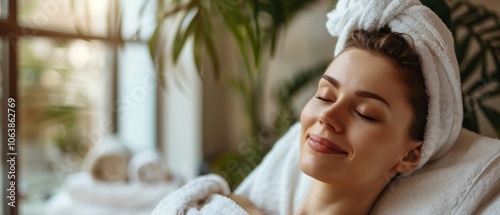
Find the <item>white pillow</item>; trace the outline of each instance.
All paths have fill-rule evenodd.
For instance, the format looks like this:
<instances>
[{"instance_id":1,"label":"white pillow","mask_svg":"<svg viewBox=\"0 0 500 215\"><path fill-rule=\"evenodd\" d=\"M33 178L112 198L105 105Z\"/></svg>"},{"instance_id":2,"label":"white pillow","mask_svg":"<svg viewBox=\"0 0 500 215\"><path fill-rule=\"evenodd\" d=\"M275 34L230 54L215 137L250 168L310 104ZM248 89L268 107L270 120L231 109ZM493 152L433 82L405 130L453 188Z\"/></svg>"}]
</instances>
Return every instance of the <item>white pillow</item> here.
<instances>
[{"instance_id":1,"label":"white pillow","mask_svg":"<svg viewBox=\"0 0 500 215\"><path fill-rule=\"evenodd\" d=\"M495 211L499 214L498 199L498 191L500 184L500 140L481 136L466 129L462 129L455 145L445 156L436 161L426 164L422 169L417 171L407 178L402 178L387 186L372 210L373 214L396 214L402 211L421 214L471 214L480 212L481 208L487 208L489 204L495 203L492 199L497 199L496 208L489 208L488 213Z\"/></svg>"}]
</instances>

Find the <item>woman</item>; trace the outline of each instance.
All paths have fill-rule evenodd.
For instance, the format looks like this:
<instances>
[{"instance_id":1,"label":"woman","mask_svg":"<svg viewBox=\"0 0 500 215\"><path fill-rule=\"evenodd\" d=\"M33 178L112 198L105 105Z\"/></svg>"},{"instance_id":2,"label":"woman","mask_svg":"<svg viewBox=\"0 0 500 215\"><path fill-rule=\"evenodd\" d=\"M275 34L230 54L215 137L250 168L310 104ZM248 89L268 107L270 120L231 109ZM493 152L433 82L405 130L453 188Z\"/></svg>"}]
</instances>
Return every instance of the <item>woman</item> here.
<instances>
[{"instance_id":1,"label":"woman","mask_svg":"<svg viewBox=\"0 0 500 215\"><path fill-rule=\"evenodd\" d=\"M300 166L303 172L315 179L302 205L296 214L367 214L379 194L395 175L401 172L406 172L415 169L420 158L426 120L428 100L422 75L420 59L413 47L404 40L404 35L390 32L388 28L377 31L370 31L359 30L353 31L347 41L345 50L332 62L319 82L317 92L305 106L301 115ZM232 198L248 211L255 211L255 208L241 197Z\"/></svg>"},{"instance_id":2,"label":"woman","mask_svg":"<svg viewBox=\"0 0 500 215\"><path fill-rule=\"evenodd\" d=\"M364 0L340 0L335 10L328 14L327 28L332 35L338 37L335 53L335 58L319 82L317 92L304 108L301 115L300 155L299 162L301 171L312 178L312 182L293 170L293 153L288 153L290 160L282 161L283 154L271 152L267 157L280 157L276 159L268 158L235 192L246 196L266 214L367 214L385 187L398 175L407 176L427 163L443 156L454 144L461 127L462 111L458 67L453 48L453 39L449 31L436 15L418 1ZM283 174L270 177L278 169L286 169ZM275 151L286 150L286 143L281 143ZM269 198L261 192L274 193L274 197ZM281 162L292 163L288 165L274 165ZM289 179L291 175L299 177Z\"/></svg>"},{"instance_id":3,"label":"woman","mask_svg":"<svg viewBox=\"0 0 500 215\"><path fill-rule=\"evenodd\" d=\"M371 32L359 30L353 32L346 42L346 48L331 64L319 82L316 94L305 106L301 115L302 128L300 154L300 167L305 173L315 179L307 196L297 214L317 214L321 211L325 214L366 214L379 194L395 175L401 172L407 172L416 168L420 158L427 113L427 97L419 57L411 45L407 44L402 34L391 32L386 28L380 31Z\"/></svg>"}]
</instances>

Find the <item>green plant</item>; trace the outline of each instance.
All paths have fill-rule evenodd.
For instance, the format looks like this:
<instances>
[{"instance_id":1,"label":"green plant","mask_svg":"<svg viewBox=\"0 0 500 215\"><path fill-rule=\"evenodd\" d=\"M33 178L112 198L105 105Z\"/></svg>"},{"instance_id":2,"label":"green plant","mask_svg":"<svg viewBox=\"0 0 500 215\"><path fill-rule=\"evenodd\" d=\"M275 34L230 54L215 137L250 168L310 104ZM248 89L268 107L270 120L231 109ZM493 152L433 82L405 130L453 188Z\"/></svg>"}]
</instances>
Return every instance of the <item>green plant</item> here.
<instances>
[{"instance_id":1,"label":"green plant","mask_svg":"<svg viewBox=\"0 0 500 215\"><path fill-rule=\"evenodd\" d=\"M47 107L46 111L35 121L40 126L53 126L54 130L50 135L50 144L52 144L60 151L64 153L77 153L85 155L88 149L86 148L78 148L78 144L84 139L84 136L82 130L83 129L80 121L79 114L85 111L86 107L77 106L71 105L58 105L56 106L51 106Z\"/></svg>"},{"instance_id":2,"label":"green plant","mask_svg":"<svg viewBox=\"0 0 500 215\"><path fill-rule=\"evenodd\" d=\"M500 95L500 19L496 13L487 9L483 6L475 5L468 1L459 0L461 1L453 1L451 8L453 17L453 26L451 30L455 36L455 45L457 58L461 72L463 100L464 108L464 117L463 126L474 131L479 132L479 123L478 114L482 113L495 130L498 138L500 135L500 112L487 105L488 100Z\"/></svg>"},{"instance_id":3,"label":"green plant","mask_svg":"<svg viewBox=\"0 0 500 215\"><path fill-rule=\"evenodd\" d=\"M481 113L485 115L488 121L495 130L498 138L500 135L500 112L490 107L486 104L488 100L500 95L500 51L500 19L496 13L488 10L485 7L476 5L464 0L452 1L448 4L443 0L438 1L432 0L423 0L422 3L432 9L443 21L450 29L454 36L455 42L456 56L458 61L461 74L463 100L464 108L464 116L463 127L479 133L479 123L478 114ZM320 66L309 71L301 72L290 81L284 84L278 95L279 107L284 110L289 110L290 104L296 95L304 85L313 80L317 80L323 73L329 62L325 62ZM290 117L290 121L296 120L297 113L292 113L285 111L283 117Z\"/></svg>"},{"instance_id":4,"label":"green plant","mask_svg":"<svg viewBox=\"0 0 500 215\"><path fill-rule=\"evenodd\" d=\"M167 77L177 71L165 71L163 67L165 58L170 56L175 64L178 60L180 55L185 48L186 41L192 39L194 43L193 50L196 67L200 76L204 77L207 70L203 68L203 63L209 63L214 77L223 84L228 86L238 94L243 105L248 137L246 141L248 149L253 155L242 155L242 153L230 153L217 158L210 162L211 171L222 174L226 173L236 165L242 170L241 174L226 174L226 178L234 188L260 161L269 148L262 144L259 140L264 125L260 109L262 105L262 88L264 81L265 61L274 54L279 32L296 13L315 1L307 0L215 0L211 1L205 0L162 0L158 2L157 21L158 25L149 42L150 53L160 74L161 82L165 85L163 77ZM226 31L233 41L242 66L237 72L220 69L220 54L217 50L217 41L213 36L213 32ZM164 20L175 16L181 16L181 24L177 27L172 47L168 47L167 53L163 51L166 38L161 36L165 29L173 26L164 26ZM210 61L201 61L205 51Z\"/></svg>"},{"instance_id":5,"label":"green plant","mask_svg":"<svg viewBox=\"0 0 500 215\"><path fill-rule=\"evenodd\" d=\"M161 66L165 57L172 57L174 64L178 59L180 54L183 50L188 39L192 38L194 42L193 51L196 64L199 74L203 77L202 59L203 49L207 51L215 78L221 80L240 95L247 121L248 135L257 136L263 125L259 108L262 102L262 96L263 74L265 70L264 59L273 55L278 33L285 24L299 11L313 1L301 0L284 1L258 0L217 0L213 1L197 0L182 1L178 0L170 1L159 1L158 13L158 24L150 42L150 48L151 56L159 67L162 75L167 75ZM219 63L219 54L215 48L217 43L213 37L213 32L221 30L226 30L234 41L242 63L242 67L235 76L232 71L221 70ZM163 25L164 19L179 15L183 16L176 30L173 47L169 47L167 54L161 51L165 38L160 36L165 27L172 27ZM220 22L222 26L215 24Z\"/></svg>"}]
</instances>

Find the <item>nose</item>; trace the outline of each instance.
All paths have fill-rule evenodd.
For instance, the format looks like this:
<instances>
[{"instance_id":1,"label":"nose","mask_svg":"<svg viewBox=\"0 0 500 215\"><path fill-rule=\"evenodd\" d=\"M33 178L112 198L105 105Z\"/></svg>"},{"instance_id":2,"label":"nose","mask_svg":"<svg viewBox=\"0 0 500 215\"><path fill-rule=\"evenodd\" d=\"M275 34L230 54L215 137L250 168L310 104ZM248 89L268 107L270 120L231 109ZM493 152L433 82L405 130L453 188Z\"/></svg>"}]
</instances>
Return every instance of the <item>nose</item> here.
<instances>
[{"instance_id":1,"label":"nose","mask_svg":"<svg viewBox=\"0 0 500 215\"><path fill-rule=\"evenodd\" d=\"M343 121L344 115L348 113L342 113L342 105L337 102L326 108L320 113L319 121L321 125L326 126L328 129L333 131L337 133L343 133L345 129Z\"/></svg>"}]
</instances>

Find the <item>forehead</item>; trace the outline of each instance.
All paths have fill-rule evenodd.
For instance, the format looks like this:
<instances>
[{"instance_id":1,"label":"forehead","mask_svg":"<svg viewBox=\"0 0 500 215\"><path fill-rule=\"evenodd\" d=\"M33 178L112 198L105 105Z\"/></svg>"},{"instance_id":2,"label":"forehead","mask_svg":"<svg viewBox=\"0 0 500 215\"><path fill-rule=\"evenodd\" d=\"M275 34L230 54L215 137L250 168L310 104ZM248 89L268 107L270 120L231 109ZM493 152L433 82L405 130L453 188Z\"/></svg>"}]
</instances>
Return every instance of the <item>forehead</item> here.
<instances>
[{"instance_id":1,"label":"forehead","mask_svg":"<svg viewBox=\"0 0 500 215\"><path fill-rule=\"evenodd\" d=\"M403 89L397 80L397 68L391 61L384 57L372 54L369 52L356 48L354 49L350 49L343 52L334 59L326 71L325 74L333 77L342 84L350 86L355 86L363 88L366 87L371 88L373 87L378 88L381 83L395 90Z\"/></svg>"},{"instance_id":2,"label":"forehead","mask_svg":"<svg viewBox=\"0 0 500 215\"><path fill-rule=\"evenodd\" d=\"M384 57L372 54L366 51L359 49L349 49L338 55L328 68L325 74L335 79L339 83L341 92L349 94L354 94L358 91L366 91L377 95L385 99L391 107L399 107L402 109L408 109L410 106L406 94L406 88L402 85L397 76L398 71L396 66L391 61ZM322 79L320 83L320 87L325 86L331 86L327 81Z\"/></svg>"}]
</instances>

